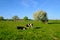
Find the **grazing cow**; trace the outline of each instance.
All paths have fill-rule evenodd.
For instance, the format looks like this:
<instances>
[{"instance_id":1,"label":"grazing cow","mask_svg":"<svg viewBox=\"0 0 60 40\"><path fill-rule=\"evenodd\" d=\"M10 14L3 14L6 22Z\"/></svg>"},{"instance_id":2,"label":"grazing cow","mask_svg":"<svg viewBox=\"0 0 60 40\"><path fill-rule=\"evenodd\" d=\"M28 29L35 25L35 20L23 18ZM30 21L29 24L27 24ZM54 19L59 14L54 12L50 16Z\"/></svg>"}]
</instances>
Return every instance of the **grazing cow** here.
<instances>
[{"instance_id":1,"label":"grazing cow","mask_svg":"<svg viewBox=\"0 0 60 40\"><path fill-rule=\"evenodd\" d=\"M32 24L27 24L26 27L32 27L34 25Z\"/></svg>"},{"instance_id":2,"label":"grazing cow","mask_svg":"<svg viewBox=\"0 0 60 40\"><path fill-rule=\"evenodd\" d=\"M26 28L22 26L17 26L17 29L25 30Z\"/></svg>"}]
</instances>

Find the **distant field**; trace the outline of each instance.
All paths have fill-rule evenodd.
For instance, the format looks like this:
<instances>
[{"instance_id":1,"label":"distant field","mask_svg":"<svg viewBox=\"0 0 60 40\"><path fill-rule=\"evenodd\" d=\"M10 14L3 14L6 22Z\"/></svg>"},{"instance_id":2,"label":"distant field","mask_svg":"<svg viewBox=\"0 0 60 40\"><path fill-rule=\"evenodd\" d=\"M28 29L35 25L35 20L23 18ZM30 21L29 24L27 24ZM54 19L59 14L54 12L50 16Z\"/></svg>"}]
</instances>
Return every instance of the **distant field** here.
<instances>
[{"instance_id":1,"label":"distant field","mask_svg":"<svg viewBox=\"0 0 60 40\"><path fill-rule=\"evenodd\" d=\"M0 24L0 40L60 40L60 20L51 20L50 19L49 24L45 24L39 21L16 21L18 22L10 21L1 21ZM24 26L29 23L33 23L33 28L32 28L25 30L19 30L18 31L17 26Z\"/></svg>"}]
</instances>

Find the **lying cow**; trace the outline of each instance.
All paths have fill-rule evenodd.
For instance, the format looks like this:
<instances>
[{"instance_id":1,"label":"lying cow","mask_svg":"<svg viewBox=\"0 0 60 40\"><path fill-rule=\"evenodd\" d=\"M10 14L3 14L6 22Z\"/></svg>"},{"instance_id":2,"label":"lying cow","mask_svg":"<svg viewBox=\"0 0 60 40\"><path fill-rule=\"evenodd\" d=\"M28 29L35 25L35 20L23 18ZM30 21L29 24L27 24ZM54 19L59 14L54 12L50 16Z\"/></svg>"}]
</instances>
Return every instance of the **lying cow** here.
<instances>
[{"instance_id":1,"label":"lying cow","mask_svg":"<svg viewBox=\"0 0 60 40\"><path fill-rule=\"evenodd\" d=\"M34 25L32 24L27 24L26 27L32 27Z\"/></svg>"},{"instance_id":2,"label":"lying cow","mask_svg":"<svg viewBox=\"0 0 60 40\"><path fill-rule=\"evenodd\" d=\"M27 28L22 26L17 26L17 29L25 30Z\"/></svg>"}]
</instances>

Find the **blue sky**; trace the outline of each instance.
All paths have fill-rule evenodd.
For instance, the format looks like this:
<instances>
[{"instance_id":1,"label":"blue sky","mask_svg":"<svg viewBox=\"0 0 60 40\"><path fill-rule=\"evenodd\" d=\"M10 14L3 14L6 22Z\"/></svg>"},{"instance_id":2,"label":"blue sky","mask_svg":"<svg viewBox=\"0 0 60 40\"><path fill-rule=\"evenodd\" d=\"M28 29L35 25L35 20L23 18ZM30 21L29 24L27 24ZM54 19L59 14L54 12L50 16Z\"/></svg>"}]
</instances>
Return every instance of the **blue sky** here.
<instances>
[{"instance_id":1,"label":"blue sky","mask_svg":"<svg viewBox=\"0 0 60 40\"><path fill-rule=\"evenodd\" d=\"M3 16L5 18L11 18L16 15L21 18L24 18L22 17L26 16L30 19L33 19L33 14L35 11L42 10L46 11L49 19L60 19L60 0L0 0L0 16Z\"/></svg>"}]
</instances>

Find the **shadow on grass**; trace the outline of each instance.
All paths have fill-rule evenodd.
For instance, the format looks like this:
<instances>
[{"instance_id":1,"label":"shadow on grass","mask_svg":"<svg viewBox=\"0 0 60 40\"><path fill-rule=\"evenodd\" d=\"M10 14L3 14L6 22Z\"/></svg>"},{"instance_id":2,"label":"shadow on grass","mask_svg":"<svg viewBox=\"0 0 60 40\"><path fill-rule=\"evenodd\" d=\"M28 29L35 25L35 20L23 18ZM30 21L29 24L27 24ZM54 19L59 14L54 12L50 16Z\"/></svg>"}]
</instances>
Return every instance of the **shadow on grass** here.
<instances>
[{"instance_id":1,"label":"shadow on grass","mask_svg":"<svg viewBox=\"0 0 60 40\"><path fill-rule=\"evenodd\" d=\"M51 23L47 23L50 24L60 24L60 22L55 22L57 23L53 22Z\"/></svg>"},{"instance_id":2,"label":"shadow on grass","mask_svg":"<svg viewBox=\"0 0 60 40\"><path fill-rule=\"evenodd\" d=\"M35 27L35 29L40 29L42 27Z\"/></svg>"}]
</instances>

